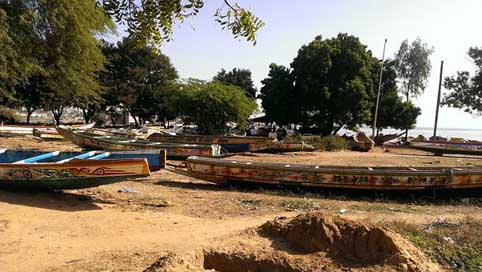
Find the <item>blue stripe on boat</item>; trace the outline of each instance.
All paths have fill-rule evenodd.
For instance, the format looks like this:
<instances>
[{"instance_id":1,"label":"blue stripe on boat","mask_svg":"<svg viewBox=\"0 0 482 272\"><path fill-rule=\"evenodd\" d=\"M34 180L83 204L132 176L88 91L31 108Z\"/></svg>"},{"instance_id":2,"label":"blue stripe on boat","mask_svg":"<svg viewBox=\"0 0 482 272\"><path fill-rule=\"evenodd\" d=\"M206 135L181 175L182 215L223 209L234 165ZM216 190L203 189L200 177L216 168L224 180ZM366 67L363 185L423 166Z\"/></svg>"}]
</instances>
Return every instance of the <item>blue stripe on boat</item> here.
<instances>
[{"instance_id":1,"label":"blue stripe on boat","mask_svg":"<svg viewBox=\"0 0 482 272\"><path fill-rule=\"evenodd\" d=\"M60 152L59 151L56 151L52 152L44 154L30 158L14 162L14 164L28 163L32 163L45 159L49 158L54 157L60 154Z\"/></svg>"},{"instance_id":2,"label":"blue stripe on boat","mask_svg":"<svg viewBox=\"0 0 482 272\"><path fill-rule=\"evenodd\" d=\"M64 163L71 160L76 159L86 159L93 156L98 152L96 151L92 151L88 152L72 157L56 162L57 163Z\"/></svg>"},{"instance_id":3,"label":"blue stripe on boat","mask_svg":"<svg viewBox=\"0 0 482 272\"><path fill-rule=\"evenodd\" d=\"M99 154L88 159L95 160L102 159L107 157L110 156L110 152L106 152Z\"/></svg>"}]
</instances>

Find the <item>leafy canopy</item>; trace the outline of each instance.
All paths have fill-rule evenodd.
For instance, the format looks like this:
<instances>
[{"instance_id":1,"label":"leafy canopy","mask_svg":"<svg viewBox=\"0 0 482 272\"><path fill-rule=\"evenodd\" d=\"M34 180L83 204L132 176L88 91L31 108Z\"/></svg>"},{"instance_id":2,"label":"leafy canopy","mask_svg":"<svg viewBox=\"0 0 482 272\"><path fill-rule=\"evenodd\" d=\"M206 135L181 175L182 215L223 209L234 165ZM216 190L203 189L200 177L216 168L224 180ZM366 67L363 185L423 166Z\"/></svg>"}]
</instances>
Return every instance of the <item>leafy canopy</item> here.
<instances>
[{"instance_id":1,"label":"leafy canopy","mask_svg":"<svg viewBox=\"0 0 482 272\"><path fill-rule=\"evenodd\" d=\"M144 0L140 1L136 0L99 0L98 4L104 8L106 12L114 18L118 22L122 22L127 24L129 33L131 38L142 43L160 44L164 41L169 41L173 32L173 25L177 23L181 23L188 18L197 15L204 6L206 0ZM231 31L235 38L243 38L256 44L256 32L265 24L249 10L227 0L223 0L225 6L217 10L214 15L216 21L225 29Z\"/></svg>"},{"instance_id":2,"label":"leafy canopy","mask_svg":"<svg viewBox=\"0 0 482 272\"><path fill-rule=\"evenodd\" d=\"M445 88L452 91L444 97L442 104L451 107L462 109L466 112L473 114L482 115L482 48L473 47L469 49L468 54L472 59L477 68L474 76L470 78L470 73L467 71L461 71L457 72L457 76L454 76L445 78L444 84Z\"/></svg>"},{"instance_id":3,"label":"leafy canopy","mask_svg":"<svg viewBox=\"0 0 482 272\"><path fill-rule=\"evenodd\" d=\"M415 126L417 117L421 114L421 110L409 101L403 102L401 97L399 95L399 91L397 85L397 77L395 68L396 62L390 59L384 61L384 67L382 77L382 82L378 116L378 129L390 128L399 129L412 128ZM379 72L381 68L380 63L375 62L372 69L373 79L374 82L378 82ZM372 113L375 111L375 103L373 103ZM371 120L367 125L372 125L373 121Z\"/></svg>"},{"instance_id":4,"label":"leafy canopy","mask_svg":"<svg viewBox=\"0 0 482 272\"><path fill-rule=\"evenodd\" d=\"M217 74L213 79L213 81L218 81L226 85L232 85L237 86L244 90L247 96L254 98L256 97L256 93L257 91L254 85L253 81L251 77L251 71L247 69L234 68L234 69L228 72L223 69L219 72Z\"/></svg>"},{"instance_id":5,"label":"leafy canopy","mask_svg":"<svg viewBox=\"0 0 482 272\"><path fill-rule=\"evenodd\" d=\"M230 85L225 85L219 82L214 82L206 83L199 81L190 81L187 85L183 85L178 95L178 105L183 107L179 109L182 114L198 126L198 132L201 134L214 134L225 133L229 122L235 123L240 127L246 127L249 116L256 110L257 106L254 100L246 96L243 90L238 87Z\"/></svg>"},{"instance_id":6,"label":"leafy canopy","mask_svg":"<svg viewBox=\"0 0 482 272\"><path fill-rule=\"evenodd\" d=\"M139 46L131 39L125 38L116 44L104 44L103 51L108 60L104 70L100 74L100 79L103 85L106 89L104 96L106 103L105 107L121 107L128 111L134 117L136 121L142 123L148 120L154 119L155 116L163 114L168 105L165 99L165 91L170 81L177 79L178 75L169 58L165 55L161 53L155 48L147 46Z\"/></svg>"},{"instance_id":7,"label":"leafy canopy","mask_svg":"<svg viewBox=\"0 0 482 272\"><path fill-rule=\"evenodd\" d=\"M430 57L434 51L433 47L430 47L418 37L418 38L409 45L408 40L403 41L398 51L395 56L395 68L397 72L397 76L401 82L401 90L406 96L408 100L410 96L417 97L422 94L426 87L432 66L431 65Z\"/></svg>"},{"instance_id":8,"label":"leafy canopy","mask_svg":"<svg viewBox=\"0 0 482 272\"><path fill-rule=\"evenodd\" d=\"M261 81L263 85L260 91L261 93L259 97L262 99L262 106L265 112L265 114L268 120L272 120L279 124L284 125L291 123L298 123L300 120L300 112L297 94L295 93L293 76L290 69L281 65L274 64L270 64L268 77Z\"/></svg>"},{"instance_id":9,"label":"leafy canopy","mask_svg":"<svg viewBox=\"0 0 482 272\"><path fill-rule=\"evenodd\" d=\"M313 41L301 48L292 63L293 75L302 121L305 126L317 126L323 135L335 134L342 126L354 127L367 121L370 117L370 111L374 95L372 77L370 70L374 59L370 51L360 42L358 38L347 34L340 34L335 38L323 40L321 36L316 37Z\"/></svg>"},{"instance_id":10,"label":"leafy canopy","mask_svg":"<svg viewBox=\"0 0 482 272\"><path fill-rule=\"evenodd\" d=\"M52 110L57 124L65 106L76 106L79 101L90 98L94 99L98 98L99 85L96 79L96 72L103 67L104 57L98 47L97 35L105 33L114 28L110 19L101 8L97 6L95 0L52 0L48 1L34 0L12 0L0 2L0 13L6 19L0 23L5 31L13 46L11 55L7 57L8 63L13 65L14 69L7 75L9 88L20 90L24 87L32 88L41 85L24 82L36 78L42 81L43 107ZM30 99L27 95L22 97Z\"/></svg>"}]
</instances>

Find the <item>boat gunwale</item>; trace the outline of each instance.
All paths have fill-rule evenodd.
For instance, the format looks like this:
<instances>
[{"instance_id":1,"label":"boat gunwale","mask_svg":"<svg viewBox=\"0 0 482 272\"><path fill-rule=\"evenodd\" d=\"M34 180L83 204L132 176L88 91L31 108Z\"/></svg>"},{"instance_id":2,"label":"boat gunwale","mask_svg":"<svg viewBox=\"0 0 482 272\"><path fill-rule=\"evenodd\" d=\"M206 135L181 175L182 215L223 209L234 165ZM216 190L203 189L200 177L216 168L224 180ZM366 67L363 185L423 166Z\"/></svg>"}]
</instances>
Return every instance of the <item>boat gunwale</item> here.
<instances>
[{"instance_id":1,"label":"boat gunwale","mask_svg":"<svg viewBox=\"0 0 482 272\"><path fill-rule=\"evenodd\" d=\"M85 138L91 140L111 144L135 147L142 147L142 149L146 149L147 146L150 149L160 149L179 148L177 147L192 149L197 149L202 148L214 150L217 145L187 144L170 143L166 143L156 142L160 144L154 145L152 141L136 139L134 142L126 143L121 142L113 140L112 139L102 135L98 135L84 131L78 131L66 128L57 127L61 135L65 137L65 131L68 135L67 138L72 139L74 135L80 141ZM79 145L88 146L96 146L93 144L78 143Z\"/></svg>"},{"instance_id":2,"label":"boat gunwale","mask_svg":"<svg viewBox=\"0 0 482 272\"><path fill-rule=\"evenodd\" d=\"M459 145L477 145L482 146L482 142L450 142L446 141L428 140L415 140L415 139L410 142L412 143L429 143L440 144ZM442 147L432 147L435 148L444 148ZM416 146L419 147L424 147L422 146Z\"/></svg>"},{"instance_id":3,"label":"boat gunwale","mask_svg":"<svg viewBox=\"0 0 482 272\"><path fill-rule=\"evenodd\" d=\"M187 158L186 163L191 164L196 164L218 166L229 168L235 168L258 169L266 171L299 172L311 172L323 174L348 174L368 176L439 176L482 175L482 167L400 167L384 166L380 167L374 166L336 166L299 164L279 163L269 163L253 162L229 160L223 160L192 156Z\"/></svg>"}]
</instances>

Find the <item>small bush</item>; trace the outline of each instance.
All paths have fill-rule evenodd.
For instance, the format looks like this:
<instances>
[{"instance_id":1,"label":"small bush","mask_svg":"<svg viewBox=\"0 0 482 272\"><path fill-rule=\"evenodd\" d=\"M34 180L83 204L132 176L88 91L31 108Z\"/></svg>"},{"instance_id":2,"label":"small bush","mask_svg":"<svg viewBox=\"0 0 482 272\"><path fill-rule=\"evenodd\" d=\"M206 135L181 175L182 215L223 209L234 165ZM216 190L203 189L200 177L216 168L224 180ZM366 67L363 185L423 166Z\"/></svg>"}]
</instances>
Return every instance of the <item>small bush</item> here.
<instances>
[{"instance_id":1,"label":"small bush","mask_svg":"<svg viewBox=\"0 0 482 272\"><path fill-rule=\"evenodd\" d=\"M15 123L19 121L20 119L19 117L14 110L11 109L6 107L0 106L0 121L4 122Z\"/></svg>"},{"instance_id":2,"label":"small bush","mask_svg":"<svg viewBox=\"0 0 482 272\"><path fill-rule=\"evenodd\" d=\"M332 136L328 136L320 137L319 147L318 148L325 151L329 151L346 150L348 145L346 140L342 137L337 135L330 135Z\"/></svg>"}]
</instances>

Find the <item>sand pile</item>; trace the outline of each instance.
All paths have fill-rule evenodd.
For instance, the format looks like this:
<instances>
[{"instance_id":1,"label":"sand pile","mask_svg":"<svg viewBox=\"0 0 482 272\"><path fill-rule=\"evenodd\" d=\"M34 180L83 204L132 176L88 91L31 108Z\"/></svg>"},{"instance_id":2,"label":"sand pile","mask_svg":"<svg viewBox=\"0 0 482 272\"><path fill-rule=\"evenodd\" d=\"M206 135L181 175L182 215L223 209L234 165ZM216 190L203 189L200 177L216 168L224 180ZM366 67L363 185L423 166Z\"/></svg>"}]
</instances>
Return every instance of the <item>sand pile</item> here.
<instances>
[{"instance_id":1,"label":"sand pile","mask_svg":"<svg viewBox=\"0 0 482 272\"><path fill-rule=\"evenodd\" d=\"M250 271L254 272L261 271L299 272L310 271L403 271L416 272L441 271L441 269L410 243L395 232L385 228L381 228L319 213L306 213L293 218L278 218L264 224L257 229L251 229L237 235L217 241L199 252L182 256L172 254L162 257L145 271L151 272L156 271L199 271L207 268L213 271L233 272Z\"/></svg>"},{"instance_id":2,"label":"sand pile","mask_svg":"<svg viewBox=\"0 0 482 272\"><path fill-rule=\"evenodd\" d=\"M333 259L346 265L360 266L383 265L388 265L404 271L435 271L440 270L435 264L431 263L423 253L400 235L389 229L371 226L366 224L356 222L339 217L327 216L320 213L306 213L291 219L284 218L270 221L260 227L260 232L276 239L280 239L287 243L289 247L303 253L325 252Z\"/></svg>"}]
</instances>

